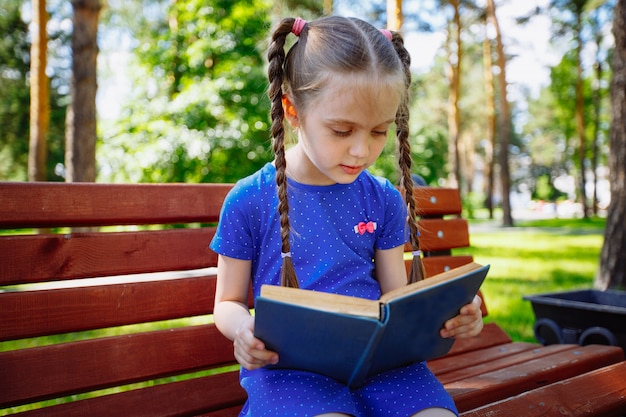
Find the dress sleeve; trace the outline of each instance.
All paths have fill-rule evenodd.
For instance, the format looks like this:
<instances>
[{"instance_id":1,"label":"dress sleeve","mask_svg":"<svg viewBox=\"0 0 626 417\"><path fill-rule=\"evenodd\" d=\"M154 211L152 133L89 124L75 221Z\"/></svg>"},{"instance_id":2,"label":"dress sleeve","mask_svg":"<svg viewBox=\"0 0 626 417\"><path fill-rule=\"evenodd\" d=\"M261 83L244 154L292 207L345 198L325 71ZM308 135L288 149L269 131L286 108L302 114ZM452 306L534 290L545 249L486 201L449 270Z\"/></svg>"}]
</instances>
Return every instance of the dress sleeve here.
<instances>
[{"instance_id":1,"label":"dress sleeve","mask_svg":"<svg viewBox=\"0 0 626 417\"><path fill-rule=\"evenodd\" d=\"M409 229L407 221L407 210L405 202L400 193L389 181L385 181L383 185L385 206L385 221L381 233L378 238L376 244L376 249L390 249L405 244L409 239Z\"/></svg>"},{"instance_id":2,"label":"dress sleeve","mask_svg":"<svg viewBox=\"0 0 626 417\"><path fill-rule=\"evenodd\" d=\"M251 194L242 184L238 183L227 195L220 213L220 218L215 235L210 244L210 248L217 253L226 256L238 259L247 260L251 260L253 256L253 242L250 219L253 218L250 212L251 202Z\"/></svg>"}]
</instances>

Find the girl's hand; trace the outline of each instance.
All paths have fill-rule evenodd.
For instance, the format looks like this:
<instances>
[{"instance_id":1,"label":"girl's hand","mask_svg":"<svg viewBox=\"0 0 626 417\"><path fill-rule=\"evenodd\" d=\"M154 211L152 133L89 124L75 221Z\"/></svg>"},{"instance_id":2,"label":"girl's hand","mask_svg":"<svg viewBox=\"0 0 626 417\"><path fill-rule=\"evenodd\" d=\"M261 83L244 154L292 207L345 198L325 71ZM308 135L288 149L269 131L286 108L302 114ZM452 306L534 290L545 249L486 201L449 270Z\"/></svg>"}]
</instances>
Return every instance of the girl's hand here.
<instances>
[{"instance_id":1,"label":"girl's hand","mask_svg":"<svg viewBox=\"0 0 626 417\"><path fill-rule=\"evenodd\" d=\"M266 350L262 341L254 337L254 317L250 317L243 321L236 333L233 341L235 358L243 367L249 370L257 369L265 366L269 364L276 364L278 361L278 354L274 352Z\"/></svg>"},{"instance_id":2,"label":"girl's hand","mask_svg":"<svg viewBox=\"0 0 626 417\"><path fill-rule=\"evenodd\" d=\"M439 334L443 337L465 338L478 335L481 331L483 327L482 313L480 308L482 303L481 299L477 294L471 303L462 307L459 315L447 321Z\"/></svg>"}]
</instances>

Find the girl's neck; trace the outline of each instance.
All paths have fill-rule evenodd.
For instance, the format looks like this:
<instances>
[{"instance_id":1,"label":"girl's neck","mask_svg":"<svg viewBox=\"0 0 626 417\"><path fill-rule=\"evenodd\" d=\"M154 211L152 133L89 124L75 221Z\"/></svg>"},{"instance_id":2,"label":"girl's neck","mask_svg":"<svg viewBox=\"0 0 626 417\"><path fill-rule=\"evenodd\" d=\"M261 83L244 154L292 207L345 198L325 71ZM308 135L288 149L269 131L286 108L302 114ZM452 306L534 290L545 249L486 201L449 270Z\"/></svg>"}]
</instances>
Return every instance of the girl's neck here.
<instances>
[{"instance_id":1,"label":"girl's neck","mask_svg":"<svg viewBox=\"0 0 626 417\"><path fill-rule=\"evenodd\" d=\"M301 184L312 185L331 185L336 184L320 172L317 167L313 164L300 145L301 144L297 144L286 151L287 170L286 171L287 177L292 180Z\"/></svg>"}]
</instances>

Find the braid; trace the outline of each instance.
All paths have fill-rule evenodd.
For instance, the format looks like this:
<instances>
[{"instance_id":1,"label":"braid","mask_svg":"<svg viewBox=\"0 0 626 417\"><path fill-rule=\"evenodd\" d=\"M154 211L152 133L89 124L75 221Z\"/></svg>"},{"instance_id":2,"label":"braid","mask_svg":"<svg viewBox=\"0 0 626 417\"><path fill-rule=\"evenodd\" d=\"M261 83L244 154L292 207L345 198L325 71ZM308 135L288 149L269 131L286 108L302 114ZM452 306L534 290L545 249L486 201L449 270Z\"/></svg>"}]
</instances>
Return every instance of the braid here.
<instances>
[{"instance_id":1,"label":"braid","mask_svg":"<svg viewBox=\"0 0 626 417\"><path fill-rule=\"evenodd\" d=\"M271 103L271 132L273 140L273 149L275 154L276 178L278 193L282 248L282 254L281 285L289 287L299 287L291 257L290 239L289 208L287 194L287 183L285 149L284 113L282 105L285 53L284 48L286 37L290 34L295 18L286 18L281 21L272 36L268 54L269 67L268 71L269 85L269 96Z\"/></svg>"},{"instance_id":2,"label":"braid","mask_svg":"<svg viewBox=\"0 0 626 417\"><path fill-rule=\"evenodd\" d=\"M410 142L409 139L409 96L408 91L411 85L410 56L404 45L402 37L395 31L392 37L392 43L403 65L405 80L405 85L407 92L399 106L396 116L396 131L399 147L399 158L398 160L401 171L401 185L404 190L405 196L405 200L408 206L408 222L410 230L410 238L413 254L413 259L411 268L408 279L408 283L420 281L425 278L425 273L420 250L419 233L416 215L416 205L413 190L413 181L411 175L411 167L412 163Z\"/></svg>"}]
</instances>

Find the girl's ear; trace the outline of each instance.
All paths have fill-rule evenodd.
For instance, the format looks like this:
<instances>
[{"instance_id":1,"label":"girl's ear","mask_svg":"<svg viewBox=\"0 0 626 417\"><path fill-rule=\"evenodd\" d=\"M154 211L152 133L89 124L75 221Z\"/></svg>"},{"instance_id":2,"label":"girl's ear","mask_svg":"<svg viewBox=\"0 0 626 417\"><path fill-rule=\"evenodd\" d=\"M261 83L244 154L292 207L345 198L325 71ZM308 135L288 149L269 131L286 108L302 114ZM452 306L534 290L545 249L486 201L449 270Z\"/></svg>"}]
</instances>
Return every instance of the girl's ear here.
<instances>
[{"instance_id":1,"label":"girl's ear","mask_svg":"<svg viewBox=\"0 0 626 417\"><path fill-rule=\"evenodd\" d=\"M296 109L287 95L282 95L282 104L285 117L291 126L295 128L299 127L299 121Z\"/></svg>"}]
</instances>

